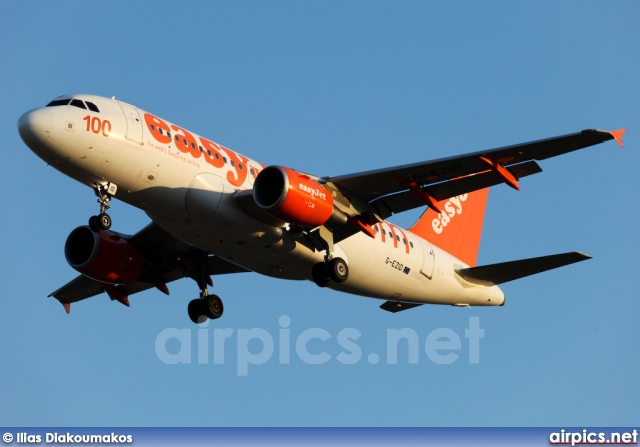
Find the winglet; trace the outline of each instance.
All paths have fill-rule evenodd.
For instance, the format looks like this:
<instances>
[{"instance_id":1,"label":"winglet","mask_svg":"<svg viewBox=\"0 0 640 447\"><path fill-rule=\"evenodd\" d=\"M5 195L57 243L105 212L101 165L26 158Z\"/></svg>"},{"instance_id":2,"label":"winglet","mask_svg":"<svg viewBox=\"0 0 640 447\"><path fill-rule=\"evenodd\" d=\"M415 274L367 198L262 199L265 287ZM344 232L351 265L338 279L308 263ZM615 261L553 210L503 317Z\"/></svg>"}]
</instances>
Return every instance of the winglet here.
<instances>
[{"instance_id":1,"label":"winglet","mask_svg":"<svg viewBox=\"0 0 640 447\"><path fill-rule=\"evenodd\" d=\"M70 307L71 303L65 302L61 302L67 314L70 314Z\"/></svg>"},{"instance_id":2,"label":"winglet","mask_svg":"<svg viewBox=\"0 0 640 447\"><path fill-rule=\"evenodd\" d=\"M626 131L626 129L619 129L608 133L617 141L618 144L622 149L623 145L622 136Z\"/></svg>"}]
</instances>

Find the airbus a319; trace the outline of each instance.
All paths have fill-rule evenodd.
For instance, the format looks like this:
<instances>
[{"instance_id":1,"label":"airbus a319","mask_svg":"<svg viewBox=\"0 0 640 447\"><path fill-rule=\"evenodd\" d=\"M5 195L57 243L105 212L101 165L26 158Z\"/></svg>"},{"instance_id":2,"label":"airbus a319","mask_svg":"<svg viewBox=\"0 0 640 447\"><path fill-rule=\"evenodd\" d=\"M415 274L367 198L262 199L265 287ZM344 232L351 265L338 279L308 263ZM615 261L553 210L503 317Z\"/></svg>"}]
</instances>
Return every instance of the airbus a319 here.
<instances>
[{"instance_id":1,"label":"airbus a319","mask_svg":"<svg viewBox=\"0 0 640 447\"><path fill-rule=\"evenodd\" d=\"M38 157L64 174L91 188L98 198L99 212L69 234L64 251L67 263L81 274L51 294L70 312L70 304L103 293L129 307L129 296L152 287L168 295L168 283L186 276L196 281L200 296L188 303L188 314L193 323L221 317L223 310L222 300L209 292L213 275L252 272L288 280L310 280L320 287L385 300L380 307L393 313L429 303L459 306L502 306L506 300L498 284L590 258L582 253L574 252L481 266L476 263L489 187L502 183L519 190L521 178L541 172L538 161L615 139L621 147L624 129L616 131L587 130L563 136L424 162L338 176L318 176L283 166L265 165L134 106L112 98L89 95L65 95L22 115L17 123L22 140ZM114 197L145 212L152 222L132 236L114 232L108 210ZM426 210L413 226L405 230L386 220L394 214L426 206Z\"/></svg>"}]
</instances>

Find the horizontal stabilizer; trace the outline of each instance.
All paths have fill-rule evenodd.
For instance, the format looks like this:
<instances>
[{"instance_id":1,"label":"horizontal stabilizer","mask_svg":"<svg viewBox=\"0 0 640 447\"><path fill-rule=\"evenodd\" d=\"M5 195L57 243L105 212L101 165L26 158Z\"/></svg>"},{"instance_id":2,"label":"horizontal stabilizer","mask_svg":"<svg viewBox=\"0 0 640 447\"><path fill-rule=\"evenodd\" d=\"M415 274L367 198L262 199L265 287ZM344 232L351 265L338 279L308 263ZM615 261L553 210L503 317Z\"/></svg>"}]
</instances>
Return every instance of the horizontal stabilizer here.
<instances>
[{"instance_id":1,"label":"horizontal stabilizer","mask_svg":"<svg viewBox=\"0 0 640 447\"><path fill-rule=\"evenodd\" d=\"M476 267L456 269L456 273L466 280L472 282L488 286L495 285L532 275L592 258L584 253L575 252L566 253L501 263Z\"/></svg>"},{"instance_id":2,"label":"horizontal stabilizer","mask_svg":"<svg viewBox=\"0 0 640 447\"><path fill-rule=\"evenodd\" d=\"M393 301L387 301L381 305L380 308L389 312L394 313L404 310L410 309L421 305L423 304L418 303L412 303Z\"/></svg>"}]
</instances>

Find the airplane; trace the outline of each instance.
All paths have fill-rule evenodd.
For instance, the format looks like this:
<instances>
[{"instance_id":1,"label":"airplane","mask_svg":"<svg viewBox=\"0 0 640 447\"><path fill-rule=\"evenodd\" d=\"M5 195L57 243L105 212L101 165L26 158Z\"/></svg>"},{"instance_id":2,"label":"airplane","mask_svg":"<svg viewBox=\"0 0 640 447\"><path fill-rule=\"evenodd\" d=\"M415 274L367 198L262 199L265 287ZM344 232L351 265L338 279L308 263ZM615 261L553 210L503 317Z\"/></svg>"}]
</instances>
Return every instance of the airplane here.
<instances>
[{"instance_id":1,"label":"airplane","mask_svg":"<svg viewBox=\"0 0 640 447\"><path fill-rule=\"evenodd\" d=\"M200 294L187 305L189 318L196 324L223 315L222 299L208 291L214 275L249 272L290 280L310 280L320 287L383 300L382 309L394 313L425 304L464 306L504 306L505 298L499 284L591 258L587 254L573 252L480 266L476 264L489 187L503 183L519 191L521 178L543 171L535 162L615 139L621 148L624 129L610 132L590 129L562 136L434 160L344 175L320 177L284 166L268 166L123 101L94 95L74 94L57 97L45 106L26 112L17 121L22 140L38 157L64 174L93 189L101 211L69 234L64 251L67 263L81 274L51 294L70 312L70 304L102 293L129 307L129 296L153 287L169 295L168 283L186 276L196 281ZM145 212L152 222L132 236L111 231L110 202L114 197ZM392 215L426 206L426 210L412 227L404 229L386 220Z\"/></svg>"}]
</instances>

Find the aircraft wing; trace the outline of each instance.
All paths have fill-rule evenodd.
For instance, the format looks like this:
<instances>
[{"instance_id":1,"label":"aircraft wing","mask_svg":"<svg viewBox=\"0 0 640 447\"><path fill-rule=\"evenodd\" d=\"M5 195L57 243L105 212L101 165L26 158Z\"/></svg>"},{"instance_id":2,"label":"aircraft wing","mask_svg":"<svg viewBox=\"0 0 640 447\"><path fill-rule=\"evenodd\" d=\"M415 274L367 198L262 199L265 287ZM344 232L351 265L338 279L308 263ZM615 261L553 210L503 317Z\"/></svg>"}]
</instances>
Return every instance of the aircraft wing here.
<instances>
[{"instance_id":1,"label":"aircraft wing","mask_svg":"<svg viewBox=\"0 0 640 447\"><path fill-rule=\"evenodd\" d=\"M134 245L143 253L146 266L157 274L161 284L165 285L170 282L189 276L186 266L180 261L179 257L187 257L198 250L178 240L152 222L133 236L119 235ZM113 286L101 283L83 275L82 274L48 296L59 300L69 314L71 303L98 295L112 288L110 295L124 297L122 303L128 305L128 296L157 286L151 283L136 281L130 284ZM207 274L212 275L246 272L249 270L215 256L208 256L207 261ZM168 294L168 289L163 290L162 285L158 288Z\"/></svg>"},{"instance_id":2,"label":"aircraft wing","mask_svg":"<svg viewBox=\"0 0 640 447\"><path fill-rule=\"evenodd\" d=\"M622 135L625 129L616 131L586 130L577 133L536 141L425 162L339 176L321 178L323 182L330 183L349 196L355 196L370 203L384 219L394 213L425 205L424 196L415 190L420 190L437 201L505 182L516 188L519 178L542 171L535 161L546 159L614 139L622 146Z\"/></svg>"}]
</instances>

